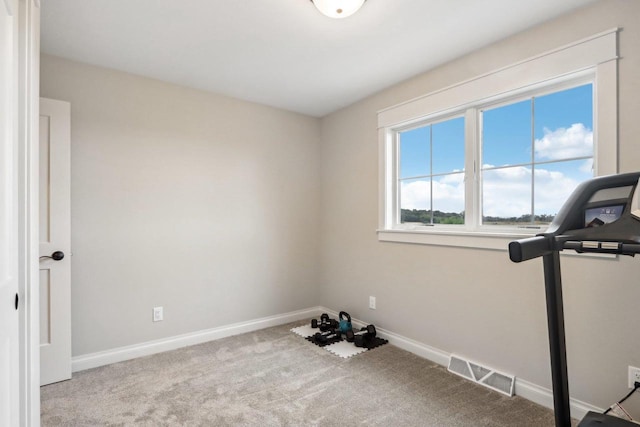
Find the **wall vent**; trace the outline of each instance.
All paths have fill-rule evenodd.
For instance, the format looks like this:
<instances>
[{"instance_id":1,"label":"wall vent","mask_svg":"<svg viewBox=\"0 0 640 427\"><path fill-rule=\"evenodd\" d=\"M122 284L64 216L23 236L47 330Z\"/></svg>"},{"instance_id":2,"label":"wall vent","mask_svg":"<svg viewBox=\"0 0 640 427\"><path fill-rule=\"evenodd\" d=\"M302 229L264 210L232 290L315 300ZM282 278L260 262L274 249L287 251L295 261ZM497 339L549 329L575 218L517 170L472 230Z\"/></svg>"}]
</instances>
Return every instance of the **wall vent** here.
<instances>
[{"instance_id":1,"label":"wall vent","mask_svg":"<svg viewBox=\"0 0 640 427\"><path fill-rule=\"evenodd\" d=\"M514 376L498 372L493 369L468 360L456 355L451 355L448 367L449 371L472 381L509 396L513 396L514 392L515 377Z\"/></svg>"}]
</instances>

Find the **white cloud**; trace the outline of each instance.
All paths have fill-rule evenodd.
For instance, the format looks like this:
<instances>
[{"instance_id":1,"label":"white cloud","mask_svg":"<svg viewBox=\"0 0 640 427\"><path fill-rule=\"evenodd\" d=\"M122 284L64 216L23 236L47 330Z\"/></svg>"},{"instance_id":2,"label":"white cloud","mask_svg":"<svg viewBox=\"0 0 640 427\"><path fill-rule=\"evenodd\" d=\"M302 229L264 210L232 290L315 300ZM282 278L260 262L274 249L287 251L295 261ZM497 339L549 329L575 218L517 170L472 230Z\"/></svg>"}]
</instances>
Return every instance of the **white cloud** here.
<instances>
[{"instance_id":1,"label":"white cloud","mask_svg":"<svg viewBox=\"0 0 640 427\"><path fill-rule=\"evenodd\" d=\"M531 211L531 168L524 166L495 169L484 172L482 185L483 197L483 216L518 217ZM535 151L537 160L556 160L593 155L593 132L581 123L576 123L567 128L559 128L555 130L544 129L544 138L535 140ZM535 214L556 214L575 188L581 181L558 171L547 169L542 166L535 166ZM446 212L461 212L464 208L464 172L435 178L433 182L433 203L434 209ZM429 209L430 186L428 181L415 180L401 183L401 204L403 209ZM578 168L579 176L591 175L594 159L587 159ZM483 168L492 168L494 165L484 165Z\"/></svg>"},{"instance_id":2,"label":"white cloud","mask_svg":"<svg viewBox=\"0 0 640 427\"><path fill-rule=\"evenodd\" d=\"M584 173L587 173L592 174L593 172L593 158L589 159L586 159L580 167L579 170Z\"/></svg>"},{"instance_id":3,"label":"white cloud","mask_svg":"<svg viewBox=\"0 0 640 427\"><path fill-rule=\"evenodd\" d=\"M429 209L429 197L430 187L428 181L410 181L412 182L403 181L401 184L401 209Z\"/></svg>"},{"instance_id":4,"label":"white cloud","mask_svg":"<svg viewBox=\"0 0 640 427\"><path fill-rule=\"evenodd\" d=\"M513 167L494 170L485 172L483 176L483 214L487 216L510 217L514 216L518 217L531 211L531 169L527 167ZM580 182L559 172L537 167L535 171L535 214L556 214L571 193Z\"/></svg>"},{"instance_id":5,"label":"white cloud","mask_svg":"<svg viewBox=\"0 0 640 427\"><path fill-rule=\"evenodd\" d=\"M433 184L433 199L434 209L446 212L454 212L458 213L464 211L464 173L453 174L434 179ZM429 181L417 180L408 182L405 181L401 183L401 204L403 209L429 209L430 189Z\"/></svg>"},{"instance_id":6,"label":"white cloud","mask_svg":"<svg viewBox=\"0 0 640 427\"><path fill-rule=\"evenodd\" d=\"M536 213L541 214L556 214L561 207L573 191L581 181L575 179L567 176L560 172L536 168L535 173L536 196L535 203Z\"/></svg>"},{"instance_id":7,"label":"white cloud","mask_svg":"<svg viewBox=\"0 0 640 427\"><path fill-rule=\"evenodd\" d=\"M515 217L531 212L531 168L522 166L486 171L483 176L483 212L484 216ZM535 140L535 152L537 160L558 160L593 155L593 132L581 123L576 123L567 128L559 128L552 131L545 128L543 138ZM563 172L546 169L542 166L535 166L535 214L556 214L562 205L581 180L565 175ZM577 170L585 174L591 174L593 165L593 159L586 159ZM484 165L485 168L492 165Z\"/></svg>"},{"instance_id":8,"label":"white cloud","mask_svg":"<svg viewBox=\"0 0 640 427\"><path fill-rule=\"evenodd\" d=\"M492 170L484 172L482 185L483 191L483 215L488 216L509 217L514 216L518 216L530 211L531 179L531 169L523 166Z\"/></svg>"},{"instance_id":9,"label":"white cloud","mask_svg":"<svg viewBox=\"0 0 640 427\"><path fill-rule=\"evenodd\" d=\"M531 211L531 168L520 166L491 170L483 173L483 214L487 216L510 217L518 217ZM561 172L545 169L538 167L535 171L536 214L556 214L560 208L580 181L567 176ZM435 210L460 213L464 208L464 174L451 174L433 181L434 196L433 201ZM429 209L429 199L430 189L429 182L424 179L401 183L401 203L403 209Z\"/></svg>"},{"instance_id":10,"label":"white cloud","mask_svg":"<svg viewBox=\"0 0 640 427\"><path fill-rule=\"evenodd\" d=\"M593 155L593 132L581 123L577 123L568 128L559 128L552 131L546 128L544 130L544 135L542 139L536 139L534 146L536 155L538 159L551 160L563 159Z\"/></svg>"}]
</instances>

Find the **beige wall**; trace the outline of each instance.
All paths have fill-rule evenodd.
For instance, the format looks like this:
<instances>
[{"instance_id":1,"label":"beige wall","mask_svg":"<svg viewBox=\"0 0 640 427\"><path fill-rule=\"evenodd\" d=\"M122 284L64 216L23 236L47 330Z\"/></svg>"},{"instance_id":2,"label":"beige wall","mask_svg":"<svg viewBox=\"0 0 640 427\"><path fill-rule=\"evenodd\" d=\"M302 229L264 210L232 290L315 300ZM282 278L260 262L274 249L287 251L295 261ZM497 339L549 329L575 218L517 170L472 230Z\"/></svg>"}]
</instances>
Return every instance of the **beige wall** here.
<instances>
[{"instance_id":1,"label":"beige wall","mask_svg":"<svg viewBox=\"0 0 640 427\"><path fill-rule=\"evenodd\" d=\"M622 27L619 37L619 168L622 173L640 169L640 3L636 0L604 0L579 11L500 42L400 84L326 117L322 121L321 176L321 304L346 311L359 318L431 346L468 357L542 386L551 387L541 260L520 264L511 264L506 251L493 251L377 242L376 233L378 218L378 143L376 114L379 110L470 78L614 27ZM571 397L605 407L626 393L627 365L640 366L640 337L637 326L640 318L640 260L628 258L610 259L579 258L563 256L563 274ZM367 309L369 295L376 295L378 308L374 311Z\"/></svg>"},{"instance_id":2,"label":"beige wall","mask_svg":"<svg viewBox=\"0 0 640 427\"><path fill-rule=\"evenodd\" d=\"M45 55L42 59L41 96L72 102L72 144L73 352L75 356L323 304L444 351L458 353L547 388L550 382L541 262L535 261L517 265L509 262L507 252L377 242L376 234L378 210L378 166L377 111L607 29L620 25L619 100L620 171L640 170L640 103L640 3L636 0L604 0L582 10L476 52L393 87L320 120ZM637 331L640 261L633 259L564 258L563 265L571 396L604 408L625 392L627 365L640 366L640 342ZM151 323L152 306L165 307L165 321ZM378 310L367 310L368 295L377 296Z\"/></svg>"},{"instance_id":3,"label":"beige wall","mask_svg":"<svg viewBox=\"0 0 640 427\"><path fill-rule=\"evenodd\" d=\"M74 356L292 311L314 306L318 303L317 262L319 207L319 120L301 115L44 55L41 68L41 96L71 102L72 162L72 328ZM153 306L164 306L164 322L151 323Z\"/></svg>"}]
</instances>

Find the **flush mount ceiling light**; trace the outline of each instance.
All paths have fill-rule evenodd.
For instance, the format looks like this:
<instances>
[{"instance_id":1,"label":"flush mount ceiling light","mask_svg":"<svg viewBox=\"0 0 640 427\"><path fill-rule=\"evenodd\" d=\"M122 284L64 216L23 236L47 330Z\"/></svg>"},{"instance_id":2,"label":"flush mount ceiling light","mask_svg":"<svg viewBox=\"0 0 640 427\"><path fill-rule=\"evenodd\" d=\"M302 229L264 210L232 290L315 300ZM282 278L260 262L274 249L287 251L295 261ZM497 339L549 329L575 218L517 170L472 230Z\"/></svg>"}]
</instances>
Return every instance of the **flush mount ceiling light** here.
<instances>
[{"instance_id":1,"label":"flush mount ceiling light","mask_svg":"<svg viewBox=\"0 0 640 427\"><path fill-rule=\"evenodd\" d=\"M325 15L332 18L345 18L357 12L365 2L365 0L311 0L319 11Z\"/></svg>"}]
</instances>

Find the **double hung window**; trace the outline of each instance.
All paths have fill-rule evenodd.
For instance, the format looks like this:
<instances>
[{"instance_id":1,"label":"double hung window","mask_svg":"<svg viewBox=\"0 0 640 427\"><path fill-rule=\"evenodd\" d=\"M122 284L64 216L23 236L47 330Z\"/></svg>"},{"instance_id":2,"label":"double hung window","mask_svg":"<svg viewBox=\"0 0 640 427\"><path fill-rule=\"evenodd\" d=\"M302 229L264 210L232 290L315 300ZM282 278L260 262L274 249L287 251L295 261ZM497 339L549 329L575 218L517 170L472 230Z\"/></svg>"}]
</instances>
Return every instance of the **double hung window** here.
<instances>
[{"instance_id":1,"label":"double hung window","mask_svg":"<svg viewBox=\"0 0 640 427\"><path fill-rule=\"evenodd\" d=\"M501 248L505 242L485 238L513 238L543 231L578 184L592 177L616 172L616 80L615 31L611 31L506 68L380 112L379 121L381 167L380 190L380 240L461 246ZM586 47L592 57L575 59ZM485 237L484 241L472 242L465 238Z\"/></svg>"},{"instance_id":2,"label":"double hung window","mask_svg":"<svg viewBox=\"0 0 640 427\"><path fill-rule=\"evenodd\" d=\"M532 95L487 106L467 108L457 117L420 123L416 126L395 131L396 149L398 153L398 174L396 191L399 197L399 223L414 226L455 225L483 226L498 225L536 229L549 224L564 202L579 183L593 177L593 83L589 83L551 91L537 91L540 95ZM473 168L480 171L480 184L472 196L481 208L481 214L465 218L465 152L479 154L473 159ZM465 139L465 116L478 124L480 131Z\"/></svg>"}]
</instances>

